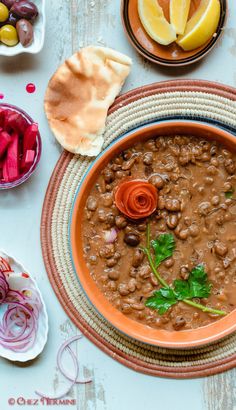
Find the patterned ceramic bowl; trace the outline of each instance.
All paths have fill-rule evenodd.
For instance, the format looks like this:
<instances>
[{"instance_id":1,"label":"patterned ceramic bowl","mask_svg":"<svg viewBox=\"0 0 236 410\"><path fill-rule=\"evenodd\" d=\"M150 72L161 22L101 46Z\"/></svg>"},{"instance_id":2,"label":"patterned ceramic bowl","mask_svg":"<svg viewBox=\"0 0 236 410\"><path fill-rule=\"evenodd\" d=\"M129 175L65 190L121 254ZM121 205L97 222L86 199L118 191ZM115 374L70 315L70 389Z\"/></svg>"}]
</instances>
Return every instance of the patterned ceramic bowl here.
<instances>
[{"instance_id":1,"label":"patterned ceramic bowl","mask_svg":"<svg viewBox=\"0 0 236 410\"><path fill-rule=\"evenodd\" d=\"M34 40L32 44L28 47L23 47L19 42L16 46L10 47L0 43L0 56L9 56L9 57L24 53L33 54L37 54L42 50L44 43L45 36L46 16L45 10L46 0L32 0L38 8L39 14L33 26L34 30Z\"/></svg>"},{"instance_id":2,"label":"patterned ceramic bowl","mask_svg":"<svg viewBox=\"0 0 236 410\"><path fill-rule=\"evenodd\" d=\"M123 151L140 141L144 141L154 136L181 135L193 135L222 143L230 149L236 151L236 139L234 135L222 129L205 123L189 121L165 121L141 127L127 134L114 142L101 154L96 159L89 169L78 189L72 211L71 218L70 233L69 231L72 260L79 280L87 296L93 305L100 314L117 329L128 336L142 342L166 348L191 348L203 345L217 341L230 334L236 330L236 309L219 320L206 326L200 327L195 329L171 332L161 329L155 329L135 321L123 314L111 304L101 292L90 273L83 253L82 238L83 211L86 205L86 202L92 188L98 176L109 161Z\"/></svg>"},{"instance_id":3,"label":"patterned ceramic bowl","mask_svg":"<svg viewBox=\"0 0 236 410\"><path fill-rule=\"evenodd\" d=\"M218 41L223 31L226 21L227 11L228 9L227 0L220 0L221 4L221 15L218 27L215 36L210 39L206 44L199 48L191 51L184 51L175 43L173 43L168 46L162 46L150 38L143 27L139 18L138 11L138 5L137 7L138 0L122 0L121 5L121 14L123 26L128 39L130 42L141 55L147 59L155 63L166 66L175 67L188 65L194 63L207 55L211 51ZM159 3L162 7L167 18L169 15L169 0L159 0ZM200 0L192 0L191 2L190 17L200 4Z\"/></svg>"},{"instance_id":4,"label":"patterned ceramic bowl","mask_svg":"<svg viewBox=\"0 0 236 410\"><path fill-rule=\"evenodd\" d=\"M48 317L45 304L39 289L35 280L31 277L26 269L14 258L5 253L4 251L0 250L0 265L4 260L9 264L12 270L9 274L8 281L10 288L15 291L20 291L23 289L32 289L36 291L40 299L41 303L41 310L38 319L38 325L37 332L34 344L25 351L15 351L8 349L4 347L0 344L0 356L12 361L24 362L35 359L43 350L47 341L48 333ZM4 306L1 305L0 314L0 319L1 321L4 313Z\"/></svg>"}]
</instances>

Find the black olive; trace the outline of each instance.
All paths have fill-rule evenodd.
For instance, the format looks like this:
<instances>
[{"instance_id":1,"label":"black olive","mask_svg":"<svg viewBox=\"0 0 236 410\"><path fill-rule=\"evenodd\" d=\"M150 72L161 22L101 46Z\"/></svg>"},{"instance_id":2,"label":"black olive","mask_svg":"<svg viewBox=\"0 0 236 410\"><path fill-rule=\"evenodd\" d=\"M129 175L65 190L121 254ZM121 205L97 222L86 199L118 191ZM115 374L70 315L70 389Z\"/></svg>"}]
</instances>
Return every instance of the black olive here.
<instances>
[{"instance_id":1,"label":"black olive","mask_svg":"<svg viewBox=\"0 0 236 410\"><path fill-rule=\"evenodd\" d=\"M136 234L130 233L126 233L128 234L125 234L124 238L124 242L128 245L134 247L138 245L139 245L140 241L140 237Z\"/></svg>"}]
</instances>

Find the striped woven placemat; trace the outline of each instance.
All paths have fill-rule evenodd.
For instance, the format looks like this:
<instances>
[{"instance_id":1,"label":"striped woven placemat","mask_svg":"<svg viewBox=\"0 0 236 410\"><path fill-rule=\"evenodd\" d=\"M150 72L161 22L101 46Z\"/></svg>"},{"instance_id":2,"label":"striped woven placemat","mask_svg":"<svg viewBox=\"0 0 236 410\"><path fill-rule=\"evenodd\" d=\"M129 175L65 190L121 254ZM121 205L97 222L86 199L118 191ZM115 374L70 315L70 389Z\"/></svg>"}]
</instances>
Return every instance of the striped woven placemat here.
<instances>
[{"instance_id":1,"label":"striped woven placemat","mask_svg":"<svg viewBox=\"0 0 236 410\"><path fill-rule=\"evenodd\" d=\"M91 159L63 152L56 166L49 183L44 203L41 224L41 241L44 260L49 279L60 302L68 315L78 328L94 343L105 352L115 359L134 370L153 375L175 378L182 378L199 377L218 373L236 366L236 333L214 344L191 350L181 350L165 349L147 345L134 340L124 335L114 328L96 311L83 292L73 268L70 253L68 235L69 218L76 191L81 180L91 161ZM110 109L106 127L104 147L108 146L114 139L142 124L169 118L180 118L199 119L218 124L232 130L236 130L236 90L219 84L202 81L194 81L180 80L154 84L134 90L119 97Z\"/></svg>"}]
</instances>

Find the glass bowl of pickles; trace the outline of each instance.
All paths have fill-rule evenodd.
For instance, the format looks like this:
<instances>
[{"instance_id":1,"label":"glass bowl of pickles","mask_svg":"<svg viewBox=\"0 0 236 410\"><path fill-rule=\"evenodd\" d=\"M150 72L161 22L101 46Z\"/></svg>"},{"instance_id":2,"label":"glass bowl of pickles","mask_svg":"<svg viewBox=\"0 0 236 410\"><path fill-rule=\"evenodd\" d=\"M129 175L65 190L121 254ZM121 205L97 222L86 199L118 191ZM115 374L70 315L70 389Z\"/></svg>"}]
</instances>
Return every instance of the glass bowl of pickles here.
<instances>
[{"instance_id":1,"label":"glass bowl of pickles","mask_svg":"<svg viewBox=\"0 0 236 410\"><path fill-rule=\"evenodd\" d=\"M42 146L42 142L37 123L33 121L31 117L21 109L15 106L8 104L0 104L0 190L13 188L20 185L30 178L38 166L41 156Z\"/></svg>"},{"instance_id":2,"label":"glass bowl of pickles","mask_svg":"<svg viewBox=\"0 0 236 410\"><path fill-rule=\"evenodd\" d=\"M44 44L45 30L45 0L0 0L0 56L14 56L23 53L28 53L35 54L40 52Z\"/></svg>"}]
</instances>

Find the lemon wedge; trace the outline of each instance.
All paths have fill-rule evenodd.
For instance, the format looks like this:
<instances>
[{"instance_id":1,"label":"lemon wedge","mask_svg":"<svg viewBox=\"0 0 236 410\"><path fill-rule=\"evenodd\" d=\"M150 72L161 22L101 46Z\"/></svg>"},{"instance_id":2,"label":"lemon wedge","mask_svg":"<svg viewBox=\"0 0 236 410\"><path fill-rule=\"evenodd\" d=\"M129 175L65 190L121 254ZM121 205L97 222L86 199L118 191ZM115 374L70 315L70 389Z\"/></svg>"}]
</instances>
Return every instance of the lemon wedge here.
<instances>
[{"instance_id":1,"label":"lemon wedge","mask_svg":"<svg viewBox=\"0 0 236 410\"><path fill-rule=\"evenodd\" d=\"M220 0L202 0L198 8L191 18L187 23L185 31L183 35L179 36L177 40L177 44L183 49L187 51L193 50L203 45L213 36L216 31L219 22L221 11Z\"/></svg>"},{"instance_id":2,"label":"lemon wedge","mask_svg":"<svg viewBox=\"0 0 236 410\"><path fill-rule=\"evenodd\" d=\"M170 21L177 34L184 34L185 29L187 22L190 8L191 0L170 0Z\"/></svg>"},{"instance_id":3,"label":"lemon wedge","mask_svg":"<svg viewBox=\"0 0 236 410\"><path fill-rule=\"evenodd\" d=\"M164 45L168 45L176 40L176 33L174 29L171 25L166 19L164 15L163 11L157 0L138 0L138 11L140 19L145 30L151 38L160 44Z\"/></svg>"}]
</instances>

